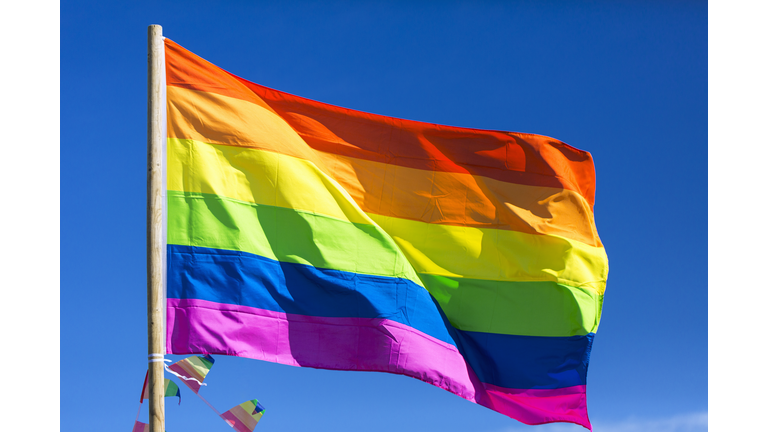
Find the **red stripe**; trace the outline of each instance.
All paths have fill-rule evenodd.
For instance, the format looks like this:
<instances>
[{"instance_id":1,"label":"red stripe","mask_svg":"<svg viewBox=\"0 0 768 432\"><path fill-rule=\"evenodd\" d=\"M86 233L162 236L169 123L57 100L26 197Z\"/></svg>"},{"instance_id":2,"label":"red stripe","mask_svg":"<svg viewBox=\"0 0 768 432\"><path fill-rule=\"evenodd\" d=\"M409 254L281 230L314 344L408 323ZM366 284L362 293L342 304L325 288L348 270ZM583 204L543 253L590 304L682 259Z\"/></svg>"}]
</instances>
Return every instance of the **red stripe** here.
<instances>
[{"instance_id":1,"label":"red stripe","mask_svg":"<svg viewBox=\"0 0 768 432\"><path fill-rule=\"evenodd\" d=\"M580 193L592 206L594 199L594 167L591 155L552 138L539 135L463 128L405 120L352 110L318 102L270 89L236 77L270 106L314 149L329 153L423 170L464 173L486 177L510 183L568 189Z\"/></svg>"},{"instance_id":2,"label":"red stripe","mask_svg":"<svg viewBox=\"0 0 768 432\"><path fill-rule=\"evenodd\" d=\"M249 101L275 112L293 127L313 149L351 157L424 170L466 173L519 184L569 189L578 192L593 206L595 175L591 155L552 138L530 134L453 127L394 118L347 109L295 96L256 84L231 74L193 54L166 38L167 85L215 93Z\"/></svg>"},{"instance_id":3,"label":"red stripe","mask_svg":"<svg viewBox=\"0 0 768 432\"><path fill-rule=\"evenodd\" d=\"M148 399L148 385L147 387L148 379L148 371L146 372L144 382L140 399L140 403L144 403L143 402L144 399Z\"/></svg>"}]
</instances>

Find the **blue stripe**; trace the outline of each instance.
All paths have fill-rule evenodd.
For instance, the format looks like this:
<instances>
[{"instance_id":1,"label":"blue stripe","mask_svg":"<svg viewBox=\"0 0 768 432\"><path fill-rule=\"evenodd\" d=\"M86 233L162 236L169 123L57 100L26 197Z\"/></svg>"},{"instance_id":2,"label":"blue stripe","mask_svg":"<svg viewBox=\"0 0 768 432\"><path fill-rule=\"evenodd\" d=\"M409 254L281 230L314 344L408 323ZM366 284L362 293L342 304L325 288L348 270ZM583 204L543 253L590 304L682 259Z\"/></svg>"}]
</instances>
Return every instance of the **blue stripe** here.
<instances>
[{"instance_id":1,"label":"blue stripe","mask_svg":"<svg viewBox=\"0 0 768 432\"><path fill-rule=\"evenodd\" d=\"M168 244L167 298L198 299L220 303L233 304L292 314L329 317L383 318L405 324L442 341L456 345L448 331L449 324L442 318L438 308L427 290L406 279L360 274L335 270L321 269L309 265L281 262L245 252Z\"/></svg>"},{"instance_id":2,"label":"blue stripe","mask_svg":"<svg viewBox=\"0 0 768 432\"><path fill-rule=\"evenodd\" d=\"M560 337L521 336L454 330L454 334L460 351L478 376L480 381L506 388L523 389L552 389L586 384L587 367L594 333L582 336Z\"/></svg>"},{"instance_id":3,"label":"blue stripe","mask_svg":"<svg viewBox=\"0 0 768 432\"><path fill-rule=\"evenodd\" d=\"M586 384L587 364L594 334L568 337L550 337L520 336L457 330L450 325L436 302L425 289L405 279L360 274L318 268L302 264L280 262L245 252L174 245L168 244L168 298L198 299L227 304L234 304L287 313L311 316L338 317L383 318L405 324L440 340L456 346L482 382L513 389L552 389Z\"/></svg>"}]
</instances>

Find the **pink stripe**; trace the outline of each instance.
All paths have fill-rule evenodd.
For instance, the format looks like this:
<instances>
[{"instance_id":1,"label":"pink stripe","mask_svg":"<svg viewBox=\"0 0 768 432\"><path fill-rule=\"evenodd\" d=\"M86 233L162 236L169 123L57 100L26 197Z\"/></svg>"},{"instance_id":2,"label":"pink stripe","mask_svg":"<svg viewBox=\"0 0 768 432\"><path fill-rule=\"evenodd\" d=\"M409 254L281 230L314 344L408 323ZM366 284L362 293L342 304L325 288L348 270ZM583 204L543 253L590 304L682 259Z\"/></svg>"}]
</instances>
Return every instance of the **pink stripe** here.
<instances>
[{"instance_id":1,"label":"pink stripe","mask_svg":"<svg viewBox=\"0 0 768 432\"><path fill-rule=\"evenodd\" d=\"M221 418L225 420L232 428L239 432L252 432L252 429L250 429L236 416L230 410L220 415Z\"/></svg>"},{"instance_id":2,"label":"pink stripe","mask_svg":"<svg viewBox=\"0 0 768 432\"><path fill-rule=\"evenodd\" d=\"M244 306L225 304L193 299L168 299L167 350L169 354L220 354L250 358L290 365L339 370L378 371L410 376L434 385L528 424L538 424L552 422L572 422L590 428L586 410L584 386L556 389L515 390L481 383L455 347L403 324L385 319L319 317L289 314Z\"/></svg>"},{"instance_id":3,"label":"pink stripe","mask_svg":"<svg viewBox=\"0 0 768 432\"><path fill-rule=\"evenodd\" d=\"M135 421L135 423L133 427L132 432L149 432L149 425L139 421Z\"/></svg>"}]
</instances>

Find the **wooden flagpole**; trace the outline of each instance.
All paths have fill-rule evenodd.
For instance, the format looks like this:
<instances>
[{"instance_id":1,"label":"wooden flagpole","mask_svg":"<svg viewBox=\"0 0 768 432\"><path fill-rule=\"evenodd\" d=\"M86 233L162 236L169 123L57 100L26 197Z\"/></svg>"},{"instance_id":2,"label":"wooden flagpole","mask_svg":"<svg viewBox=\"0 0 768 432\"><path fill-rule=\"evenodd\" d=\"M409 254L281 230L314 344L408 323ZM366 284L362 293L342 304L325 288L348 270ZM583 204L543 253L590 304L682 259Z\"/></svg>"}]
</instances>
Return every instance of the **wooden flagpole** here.
<instances>
[{"instance_id":1,"label":"wooden flagpole","mask_svg":"<svg viewBox=\"0 0 768 432\"><path fill-rule=\"evenodd\" d=\"M149 432L164 432L164 367L163 356L165 352L163 341L164 319L163 315L162 268L162 213L163 209L162 154L163 137L162 118L163 103L162 98L162 69L163 53L162 26L151 24L148 28L148 118L147 229L148 329L148 357Z\"/></svg>"}]
</instances>

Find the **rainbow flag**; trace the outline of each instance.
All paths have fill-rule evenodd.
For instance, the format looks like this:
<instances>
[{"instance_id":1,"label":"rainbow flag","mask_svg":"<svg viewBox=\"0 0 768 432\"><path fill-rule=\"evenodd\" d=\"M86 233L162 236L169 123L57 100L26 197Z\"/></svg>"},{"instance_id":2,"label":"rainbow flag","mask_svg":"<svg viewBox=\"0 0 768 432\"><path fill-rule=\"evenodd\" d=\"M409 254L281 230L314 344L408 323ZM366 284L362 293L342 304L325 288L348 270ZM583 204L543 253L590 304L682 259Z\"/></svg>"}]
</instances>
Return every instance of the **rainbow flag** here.
<instances>
[{"instance_id":1,"label":"rainbow flag","mask_svg":"<svg viewBox=\"0 0 768 432\"><path fill-rule=\"evenodd\" d=\"M593 214L595 181L591 155L552 138L530 134L460 128L392 118L333 106L263 87L233 75L165 39L167 129L167 352L173 354L221 354L314 368L388 372L416 378L528 424L571 422L590 428L586 405L586 372L593 339L599 323L608 269L607 257L596 231Z\"/></svg>"},{"instance_id":2,"label":"rainbow flag","mask_svg":"<svg viewBox=\"0 0 768 432\"><path fill-rule=\"evenodd\" d=\"M256 399L249 401L247 401L235 407L220 415L220 417L238 432L252 432L264 413L264 407Z\"/></svg>"}]
</instances>

